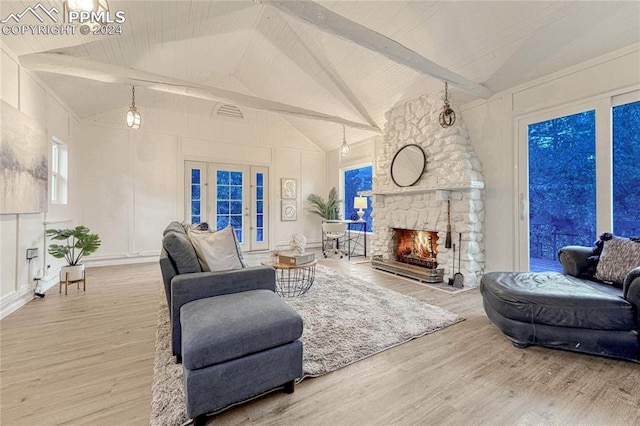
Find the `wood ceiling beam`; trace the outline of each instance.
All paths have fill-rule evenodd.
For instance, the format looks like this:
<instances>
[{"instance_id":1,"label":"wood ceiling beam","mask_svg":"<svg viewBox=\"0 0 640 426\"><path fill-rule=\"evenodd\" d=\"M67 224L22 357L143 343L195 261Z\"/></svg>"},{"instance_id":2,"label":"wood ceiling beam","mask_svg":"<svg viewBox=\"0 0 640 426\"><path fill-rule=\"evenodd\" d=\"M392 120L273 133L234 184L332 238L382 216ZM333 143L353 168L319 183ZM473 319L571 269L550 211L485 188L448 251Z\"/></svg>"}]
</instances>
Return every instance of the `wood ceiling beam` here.
<instances>
[{"instance_id":1,"label":"wood ceiling beam","mask_svg":"<svg viewBox=\"0 0 640 426\"><path fill-rule=\"evenodd\" d=\"M445 81L463 91L478 97L488 99L492 94L488 88L451 71L425 58L416 52L393 40L356 22L350 20L312 1L286 1L264 0L263 2L272 6L284 12L301 21L311 24L328 33L350 41L424 74Z\"/></svg>"},{"instance_id":2,"label":"wood ceiling beam","mask_svg":"<svg viewBox=\"0 0 640 426\"><path fill-rule=\"evenodd\" d=\"M320 112L214 87L202 85L153 73L56 53L36 53L19 56L20 65L30 70L70 76L108 83L133 85L146 87L152 90L184 96L218 102L223 102L255 109L304 118L342 124L348 127L369 131L379 134L383 132L377 127L345 119Z\"/></svg>"}]
</instances>

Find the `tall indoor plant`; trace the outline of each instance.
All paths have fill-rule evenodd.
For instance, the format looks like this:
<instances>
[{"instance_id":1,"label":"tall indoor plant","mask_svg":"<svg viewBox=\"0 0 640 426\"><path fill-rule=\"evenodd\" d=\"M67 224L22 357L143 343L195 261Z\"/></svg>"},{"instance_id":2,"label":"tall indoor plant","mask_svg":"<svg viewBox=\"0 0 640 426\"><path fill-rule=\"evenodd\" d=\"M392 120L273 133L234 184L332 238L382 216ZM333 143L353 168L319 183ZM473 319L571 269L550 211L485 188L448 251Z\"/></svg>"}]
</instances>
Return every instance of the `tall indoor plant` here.
<instances>
[{"instance_id":1,"label":"tall indoor plant","mask_svg":"<svg viewBox=\"0 0 640 426\"><path fill-rule=\"evenodd\" d=\"M342 200L338 199L337 189L334 186L329 192L326 202L323 197L316 194L310 194L307 199L311 204L313 209L310 212L317 214L327 220L332 220L339 219L339 207Z\"/></svg>"},{"instance_id":2,"label":"tall indoor plant","mask_svg":"<svg viewBox=\"0 0 640 426\"><path fill-rule=\"evenodd\" d=\"M67 261L67 265L61 269L60 276L61 281L67 278L67 272L69 281L83 280L85 265L80 263L82 258L95 252L99 247L101 243L98 234L92 234L87 227L81 225L71 229L51 229L46 231L47 236L50 236L53 241L62 241L63 243L59 244L53 243L49 245L48 251L53 257L61 259L63 258Z\"/></svg>"}]
</instances>

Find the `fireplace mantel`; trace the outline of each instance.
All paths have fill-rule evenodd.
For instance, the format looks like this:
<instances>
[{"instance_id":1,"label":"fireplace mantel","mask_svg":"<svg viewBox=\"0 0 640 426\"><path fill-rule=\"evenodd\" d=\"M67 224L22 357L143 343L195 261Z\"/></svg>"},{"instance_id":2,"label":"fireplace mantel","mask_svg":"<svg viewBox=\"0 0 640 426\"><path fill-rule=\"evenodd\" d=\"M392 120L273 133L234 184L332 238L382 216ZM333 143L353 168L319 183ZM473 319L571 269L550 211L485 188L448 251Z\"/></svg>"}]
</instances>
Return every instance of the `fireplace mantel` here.
<instances>
[{"instance_id":1,"label":"fireplace mantel","mask_svg":"<svg viewBox=\"0 0 640 426\"><path fill-rule=\"evenodd\" d=\"M378 190L361 192L361 195L396 195L426 193L440 191L462 191L476 189L484 189L484 181L471 181L457 184L455 183L448 183L446 187L406 187L389 190Z\"/></svg>"}]
</instances>

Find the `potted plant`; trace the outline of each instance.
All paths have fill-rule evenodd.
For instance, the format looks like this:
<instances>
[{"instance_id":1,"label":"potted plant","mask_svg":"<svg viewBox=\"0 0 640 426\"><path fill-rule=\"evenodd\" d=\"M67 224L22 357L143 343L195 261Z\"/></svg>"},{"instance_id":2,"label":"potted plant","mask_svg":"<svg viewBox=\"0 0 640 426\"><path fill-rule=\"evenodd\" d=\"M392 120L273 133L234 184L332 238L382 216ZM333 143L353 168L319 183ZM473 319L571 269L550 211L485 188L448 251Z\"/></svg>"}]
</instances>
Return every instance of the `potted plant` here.
<instances>
[{"instance_id":1,"label":"potted plant","mask_svg":"<svg viewBox=\"0 0 640 426\"><path fill-rule=\"evenodd\" d=\"M95 252L99 247L101 243L98 234L92 234L87 227L81 225L71 229L51 229L46 231L47 236L50 236L53 241L64 241L60 244L53 243L49 245L48 251L53 257L66 260L68 265L62 268L60 274L60 280L76 281L84 278L85 265L78 262L83 258Z\"/></svg>"},{"instance_id":2,"label":"potted plant","mask_svg":"<svg viewBox=\"0 0 640 426\"><path fill-rule=\"evenodd\" d=\"M339 219L339 207L342 200L338 199L337 189L334 186L329 192L328 197L326 202L321 196L314 194L310 194L307 199L311 204L313 208L310 212L317 214L327 220L334 220Z\"/></svg>"}]
</instances>

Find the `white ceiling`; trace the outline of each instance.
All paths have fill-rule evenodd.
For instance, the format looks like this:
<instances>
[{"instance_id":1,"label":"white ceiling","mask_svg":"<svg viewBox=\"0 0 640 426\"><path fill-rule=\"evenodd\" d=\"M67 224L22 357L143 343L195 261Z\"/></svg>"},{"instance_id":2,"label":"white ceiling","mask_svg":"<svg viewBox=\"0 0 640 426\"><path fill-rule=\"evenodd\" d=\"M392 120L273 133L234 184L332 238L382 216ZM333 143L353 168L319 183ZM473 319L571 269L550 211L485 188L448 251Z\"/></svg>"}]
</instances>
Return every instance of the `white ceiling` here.
<instances>
[{"instance_id":1,"label":"white ceiling","mask_svg":"<svg viewBox=\"0 0 640 426\"><path fill-rule=\"evenodd\" d=\"M2 43L18 56L32 53L53 52L136 69L283 103L382 128L384 124L384 112L399 102L422 94L443 91L443 83L346 40L324 32L292 17L265 3L249 1L127 1L109 0L110 9L127 12L122 35L100 36L1 36ZM488 88L494 93L640 41L640 1L570 1L324 1L318 3L334 12L386 36L445 68ZM117 108L127 109L130 98L130 85L112 84L43 72L37 74L82 118L89 118ZM288 116L282 116L323 150L336 149L341 142L343 129L338 124ZM11 12L20 12L36 2L3 0L0 4L0 15L3 19ZM453 106L476 98L450 86L450 99ZM347 128L347 139L353 141L372 136L372 132ZM137 88L137 105L144 107L142 99L156 97L149 89ZM43 6L61 6L61 1L43 0Z\"/></svg>"}]
</instances>

